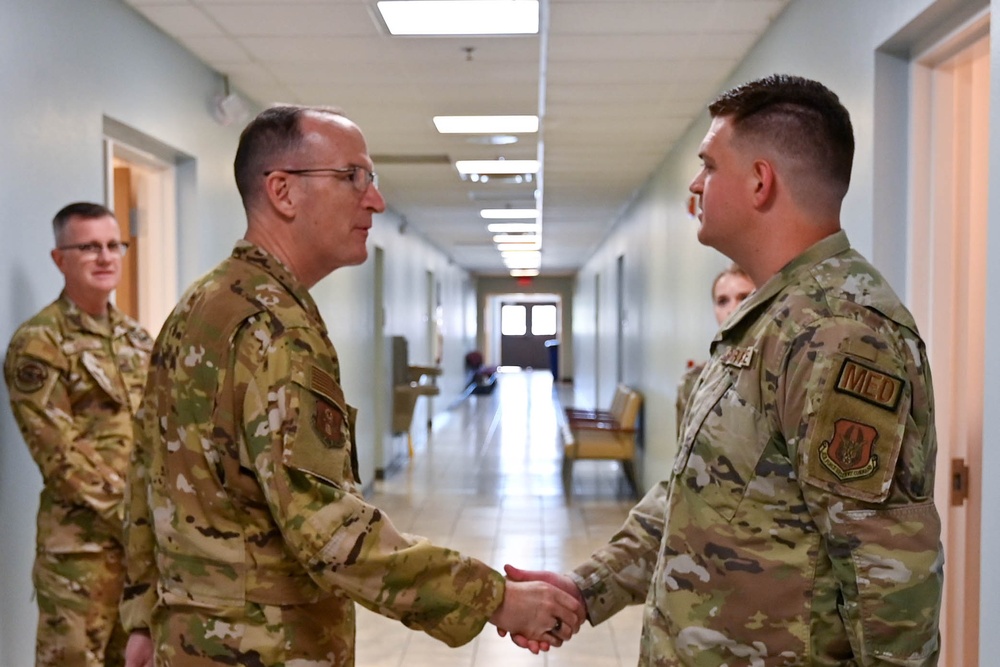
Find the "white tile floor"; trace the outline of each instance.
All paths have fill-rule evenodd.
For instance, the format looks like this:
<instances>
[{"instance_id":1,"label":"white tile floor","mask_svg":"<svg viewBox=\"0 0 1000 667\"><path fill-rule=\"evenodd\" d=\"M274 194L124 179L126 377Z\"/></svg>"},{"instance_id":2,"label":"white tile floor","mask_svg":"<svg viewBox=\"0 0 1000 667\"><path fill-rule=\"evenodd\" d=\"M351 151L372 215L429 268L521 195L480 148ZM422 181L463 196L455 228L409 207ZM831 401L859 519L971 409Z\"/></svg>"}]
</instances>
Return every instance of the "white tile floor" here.
<instances>
[{"instance_id":1,"label":"white tile floor","mask_svg":"<svg viewBox=\"0 0 1000 667\"><path fill-rule=\"evenodd\" d=\"M425 536L438 544L454 548L500 569L506 562L528 569L570 570L616 532L633 503L617 463L589 461L576 464L572 504L564 500L551 376L547 371L502 374L498 388L492 395L471 396L458 407L438 417L425 445L417 445L414 459L402 470L375 484L371 501L386 512L401 530ZM357 667L546 667L633 667L637 662L642 607L630 607L597 628L586 625L566 646L535 656L498 637L490 624L476 640L457 649L358 607ZM557 388L564 404L573 404L572 388Z\"/></svg>"}]
</instances>

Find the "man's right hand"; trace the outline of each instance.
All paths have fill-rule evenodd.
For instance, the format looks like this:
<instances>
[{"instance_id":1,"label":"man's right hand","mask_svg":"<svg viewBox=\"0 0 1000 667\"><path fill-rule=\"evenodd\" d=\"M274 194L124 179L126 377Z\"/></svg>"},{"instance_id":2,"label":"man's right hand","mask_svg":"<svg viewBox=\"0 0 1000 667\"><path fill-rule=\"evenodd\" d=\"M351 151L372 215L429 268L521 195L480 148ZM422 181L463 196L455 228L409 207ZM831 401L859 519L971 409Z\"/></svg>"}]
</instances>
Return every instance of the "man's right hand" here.
<instances>
[{"instance_id":1,"label":"man's right hand","mask_svg":"<svg viewBox=\"0 0 1000 667\"><path fill-rule=\"evenodd\" d=\"M580 606L582 614L579 618L579 622L572 630L574 635L586 617L586 604L581 592L569 576L553 572L541 570L522 570L507 563L504 568L506 576L510 581L523 582L540 581L553 586L574 597ZM535 654L541 651L547 651L551 645L558 646L562 643L558 638L553 642L542 640L533 640L522 634L512 633L510 638L514 644ZM498 634L502 637L509 633L498 627Z\"/></svg>"}]
</instances>

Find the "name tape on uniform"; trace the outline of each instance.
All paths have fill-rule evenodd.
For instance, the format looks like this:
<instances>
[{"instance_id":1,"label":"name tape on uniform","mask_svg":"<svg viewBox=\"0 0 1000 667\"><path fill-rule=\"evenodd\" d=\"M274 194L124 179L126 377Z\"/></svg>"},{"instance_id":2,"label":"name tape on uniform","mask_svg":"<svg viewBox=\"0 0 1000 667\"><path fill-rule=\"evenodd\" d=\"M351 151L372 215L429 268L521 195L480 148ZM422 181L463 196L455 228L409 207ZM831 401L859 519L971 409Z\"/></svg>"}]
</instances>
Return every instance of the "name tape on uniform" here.
<instances>
[{"instance_id":1,"label":"name tape on uniform","mask_svg":"<svg viewBox=\"0 0 1000 667\"><path fill-rule=\"evenodd\" d=\"M724 364L741 368L745 368L750 366L756 349L751 347L745 348L734 347L729 349L721 356L721 360Z\"/></svg>"}]
</instances>

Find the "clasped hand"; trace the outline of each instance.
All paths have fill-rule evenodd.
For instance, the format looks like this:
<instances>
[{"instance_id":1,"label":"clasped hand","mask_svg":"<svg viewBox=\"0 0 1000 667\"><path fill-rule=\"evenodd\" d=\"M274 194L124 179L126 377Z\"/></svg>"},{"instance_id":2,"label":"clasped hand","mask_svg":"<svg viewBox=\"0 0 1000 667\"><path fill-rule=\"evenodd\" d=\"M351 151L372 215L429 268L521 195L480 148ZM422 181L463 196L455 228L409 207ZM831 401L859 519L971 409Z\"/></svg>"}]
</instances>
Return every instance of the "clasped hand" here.
<instances>
[{"instance_id":1,"label":"clasped hand","mask_svg":"<svg viewBox=\"0 0 1000 667\"><path fill-rule=\"evenodd\" d=\"M490 620L496 627L501 637L509 635L515 644L536 654L553 646L559 647L579 630L586 617L586 608L582 595L570 578L553 572L521 570L507 564L504 571L507 575L506 590L503 602Z\"/></svg>"}]
</instances>

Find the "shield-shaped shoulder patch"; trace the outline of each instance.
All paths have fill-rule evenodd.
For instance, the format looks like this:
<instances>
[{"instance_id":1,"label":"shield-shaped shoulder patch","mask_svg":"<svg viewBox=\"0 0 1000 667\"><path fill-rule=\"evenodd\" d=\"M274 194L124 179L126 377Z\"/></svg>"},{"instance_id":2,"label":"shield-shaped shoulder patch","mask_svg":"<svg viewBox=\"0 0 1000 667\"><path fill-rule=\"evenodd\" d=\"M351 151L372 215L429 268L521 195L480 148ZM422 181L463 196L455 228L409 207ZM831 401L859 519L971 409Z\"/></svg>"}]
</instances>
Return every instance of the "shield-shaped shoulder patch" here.
<instances>
[{"instance_id":1,"label":"shield-shaped shoulder patch","mask_svg":"<svg viewBox=\"0 0 1000 667\"><path fill-rule=\"evenodd\" d=\"M872 426L848 419L837 419L834 423L834 432L830 440L823 442L819 448L820 459L824 466L841 481L863 479L872 475L878 469L879 461L878 457L874 452L874 446L879 432Z\"/></svg>"}]
</instances>

